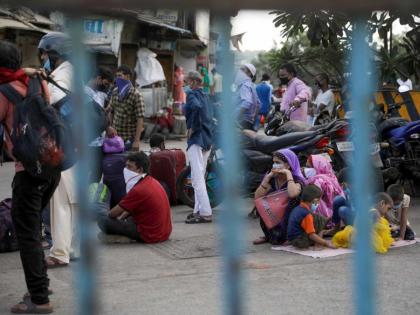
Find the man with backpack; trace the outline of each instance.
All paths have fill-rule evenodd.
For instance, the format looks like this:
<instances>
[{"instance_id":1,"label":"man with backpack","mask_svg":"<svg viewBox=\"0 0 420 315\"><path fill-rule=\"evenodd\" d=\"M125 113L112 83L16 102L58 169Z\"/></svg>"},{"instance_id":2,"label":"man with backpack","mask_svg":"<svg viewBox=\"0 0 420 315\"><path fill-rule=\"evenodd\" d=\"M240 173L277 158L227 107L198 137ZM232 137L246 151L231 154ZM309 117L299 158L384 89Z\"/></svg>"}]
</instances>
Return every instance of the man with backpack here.
<instances>
[{"instance_id":1,"label":"man with backpack","mask_svg":"<svg viewBox=\"0 0 420 315\"><path fill-rule=\"evenodd\" d=\"M48 92L45 84L29 78L21 68L21 53L15 45L6 41L0 41L0 121L5 127L6 148L16 161L16 172L12 185L12 217L15 228L19 246L21 259L28 291L21 302L11 308L12 313L28 314L39 313L51 313L53 309L49 301L49 281L41 241L40 231L41 223L41 212L48 203L60 180L60 170L56 162L61 162L59 143L58 129L54 129L54 134L49 132L41 134L41 130L57 122L57 118L47 104ZM31 150L31 146L34 142L33 134L35 134L48 142L52 151L48 151L48 146L43 146L46 143L37 143L38 147L42 146L41 150ZM31 113L24 122L25 111ZM24 154L25 150L29 150L30 154ZM47 154L42 155L42 149ZM41 118L36 120L35 116Z\"/></svg>"},{"instance_id":2,"label":"man with backpack","mask_svg":"<svg viewBox=\"0 0 420 315\"><path fill-rule=\"evenodd\" d=\"M60 182L54 194L51 199L51 231L53 243L50 253L46 260L48 268L64 267L68 265L70 260L70 255L78 256L78 247L76 242L74 242L74 224L76 217L78 202L76 195L76 173L75 166L72 167L62 172ZM45 71L49 74L48 81L48 88L50 95L51 105L56 107L58 103L65 101L72 89L73 71L73 67L69 60L72 50L72 43L70 38L63 33L53 32L45 35L41 38L38 47Z\"/></svg>"}]
</instances>

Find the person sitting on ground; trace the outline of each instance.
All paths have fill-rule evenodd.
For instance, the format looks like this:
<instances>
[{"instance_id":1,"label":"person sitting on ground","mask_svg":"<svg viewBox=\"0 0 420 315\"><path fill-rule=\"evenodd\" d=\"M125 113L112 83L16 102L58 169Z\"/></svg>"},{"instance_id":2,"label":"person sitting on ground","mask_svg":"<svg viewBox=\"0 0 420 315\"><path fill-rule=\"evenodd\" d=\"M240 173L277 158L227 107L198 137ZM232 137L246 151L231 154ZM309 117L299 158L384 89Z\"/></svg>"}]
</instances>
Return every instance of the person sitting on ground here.
<instances>
[{"instance_id":1,"label":"person sitting on ground","mask_svg":"<svg viewBox=\"0 0 420 315\"><path fill-rule=\"evenodd\" d=\"M392 199L394 204L391 210L387 213L386 217L391 225L392 235L394 238L406 240L415 240L415 233L411 228L408 221L408 209L410 205L410 196L404 193L404 190L402 186L398 184L393 184L388 187L387 192Z\"/></svg>"},{"instance_id":2,"label":"person sitting on ground","mask_svg":"<svg viewBox=\"0 0 420 315\"><path fill-rule=\"evenodd\" d=\"M278 225L269 230L261 218L260 223L261 227L264 233L264 237L259 238L253 242L254 246L268 242L274 245L278 245L284 243L287 239L287 227L289 215L292 209L299 205L299 197L303 187L305 180L301 172L300 165L298 158L294 152L288 149L277 150L273 155L273 166L271 172L265 176L262 182L255 193L255 200L264 196L270 193L282 190L287 190L289 199L288 205L285 211L284 217Z\"/></svg>"},{"instance_id":3,"label":"person sitting on ground","mask_svg":"<svg viewBox=\"0 0 420 315\"><path fill-rule=\"evenodd\" d=\"M389 226L389 223L385 217L386 217L393 206L393 199L386 193L382 192L374 195L375 205L370 211L373 226L372 243L373 247L377 253L386 253L394 241L391 235L391 230ZM337 247L342 247L346 248L351 247L355 229L351 226L346 226L345 229L335 234L332 240L333 244Z\"/></svg>"},{"instance_id":4,"label":"person sitting on ground","mask_svg":"<svg viewBox=\"0 0 420 315\"><path fill-rule=\"evenodd\" d=\"M317 208L322 196L322 191L317 185L311 184L304 187L302 192L300 205L293 209L290 215L287 230L288 241L295 247L303 249L314 245L314 244L336 249L335 247L331 242L322 238L325 227L328 221L328 218L314 213Z\"/></svg>"},{"instance_id":5,"label":"person sitting on ground","mask_svg":"<svg viewBox=\"0 0 420 315\"><path fill-rule=\"evenodd\" d=\"M308 178L307 180L307 184L314 184L318 186L323 191L323 195L318 207L315 213L322 215L328 218L331 218L333 214L333 201L336 196L344 196L344 193L336 177L332 167L330 163L327 159L320 155L312 155L308 157L307 166L312 167L316 170L316 175Z\"/></svg>"},{"instance_id":6,"label":"person sitting on ground","mask_svg":"<svg viewBox=\"0 0 420 315\"><path fill-rule=\"evenodd\" d=\"M150 147L150 151L151 153L158 152L165 150L165 138L163 135L159 134L153 134L150 139L150 143L149 141Z\"/></svg>"},{"instance_id":7,"label":"person sitting on ground","mask_svg":"<svg viewBox=\"0 0 420 315\"><path fill-rule=\"evenodd\" d=\"M333 211L332 220L333 226L331 230L325 233L333 236L343 226L354 225L355 212L351 204L351 200L349 176L349 168L343 168L338 174L337 179L339 183L342 188L344 195L339 195L334 198L333 203Z\"/></svg>"},{"instance_id":8,"label":"person sitting on ground","mask_svg":"<svg viewBox=\"0 0 420 315\"><path fill-rule=\"evenodd\" d=\"M149 160L143 151L132 153L128 156L124 172L124 176L127 186L127 195L113 208L107 213L98 213L98 226L105 235L105 240L112 241L112 237L106 237L106 235L122 235L139 242L150 243L162 242L168 240L172 230L170 207L169 201L166 192L157 180L147 174L149 167Z\"/></svg>"}]
</instances>

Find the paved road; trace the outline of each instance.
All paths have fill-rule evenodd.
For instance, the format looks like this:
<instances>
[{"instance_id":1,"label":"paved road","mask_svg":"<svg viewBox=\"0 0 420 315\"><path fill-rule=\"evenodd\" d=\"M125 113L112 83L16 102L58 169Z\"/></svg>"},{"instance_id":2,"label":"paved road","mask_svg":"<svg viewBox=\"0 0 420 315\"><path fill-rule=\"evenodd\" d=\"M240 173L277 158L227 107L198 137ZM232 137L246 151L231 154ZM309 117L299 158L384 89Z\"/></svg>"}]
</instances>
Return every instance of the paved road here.
<instances>
[{"instance_id":1,"label":"paved road","mask_svg":"<svg viewBox=\"0 0 420 315\"><path fill-rule=\"evenodd\" d=\"M141 314L219 314L222 309L222 296L221 261L216 250L219 232L217 224L185 225L182 221L191 210L184 206L173 207L174 230L170 242L157 246L137 245L97 245L98 261L98 287L100 302L100 314L118 315ZM352 293L352 255L324 259L315 259L293 254L271 251L269 246L263 245L257 247L248 245L243 261L244 280L243 285L245 306L248 314L353 314ZM411 314L416 315L420 313L419 285L420 281L420 243L414 246L391 250L387 255L376 255L377 301L378 314ZM25 290L24 280L18 253L0 254L0 314L7 314L11 304L18 301ZM77 288L73 281L77 261L68 268L49 271L51 286L56 293L51 297L58 315L75 314L74 292ZM246 200L242 215L247 222L242 240L248 244L252 239L260 235L259 224L256 220L245 219L251 200ZM0 168L0 199L10 195L10 183L13 173L13 166L8 164ZM420 200L415 200L410 215L410 221L416 230L420 232Z\"/></svg>"}]
</instances>

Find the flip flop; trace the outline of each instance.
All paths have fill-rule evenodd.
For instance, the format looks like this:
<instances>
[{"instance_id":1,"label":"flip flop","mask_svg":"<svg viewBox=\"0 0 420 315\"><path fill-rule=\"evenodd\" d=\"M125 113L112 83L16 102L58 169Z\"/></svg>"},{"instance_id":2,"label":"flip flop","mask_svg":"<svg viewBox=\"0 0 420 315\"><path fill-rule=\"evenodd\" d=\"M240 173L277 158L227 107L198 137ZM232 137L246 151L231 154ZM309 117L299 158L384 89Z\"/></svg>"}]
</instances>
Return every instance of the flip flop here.
<instances>
[{"instance_id":1,"label":"flip flop","mask_svg":"<svg viewBox=\"0 0 420 315\"><path fill-rule=\"evenodd\" d=\"M211 218L209 219L202 216L194 216L189 219L187 218L188 219L184 222L187 224L197 224L212 223L212 219Z\"/></svg>"},{"instance_id":2,"label":"flip flop","mask_svg":"<svg viewBox=\"0 0 420 315\"><path fill-rule=\"evenodd\" d=\"M61 261L53 257L48 257L45 259L46 263L48 269L52 269L66 267L68 266L68 263L61 262Z\"/></svg>"},{"instance_id":3,"label":"flip flop","mask_svg":"<svg viewBox=\"0 0 420 315\"><path fill-rule=\"evenodd\" d=\"M53 308L52 306L46 307L41 307L33 303L28 299L22 301L15 305L10 309L11 313L18 314L48 314L53 313ZM26 306L23 309L22 306Z\"/></svg>"}]
</instances>

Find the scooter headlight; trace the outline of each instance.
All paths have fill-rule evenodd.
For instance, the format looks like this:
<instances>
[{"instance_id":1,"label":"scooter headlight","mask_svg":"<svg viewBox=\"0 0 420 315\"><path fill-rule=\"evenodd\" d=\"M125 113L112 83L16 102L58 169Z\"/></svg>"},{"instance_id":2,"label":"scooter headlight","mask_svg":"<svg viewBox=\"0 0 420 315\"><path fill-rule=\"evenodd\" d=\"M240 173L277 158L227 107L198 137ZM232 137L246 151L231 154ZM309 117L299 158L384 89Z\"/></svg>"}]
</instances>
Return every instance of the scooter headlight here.
<instances>
[{"instance_id":1,"label":"scooter headlight","mask_svg":"<svg viewBox=\"0 0 420 315\"><path fill-rule=\"evenodd\" d=\"M418 133L414 133L410 135L410 138L413 139L419 139L420 138L420 134Z\"/></svg>"}]
</instances>

